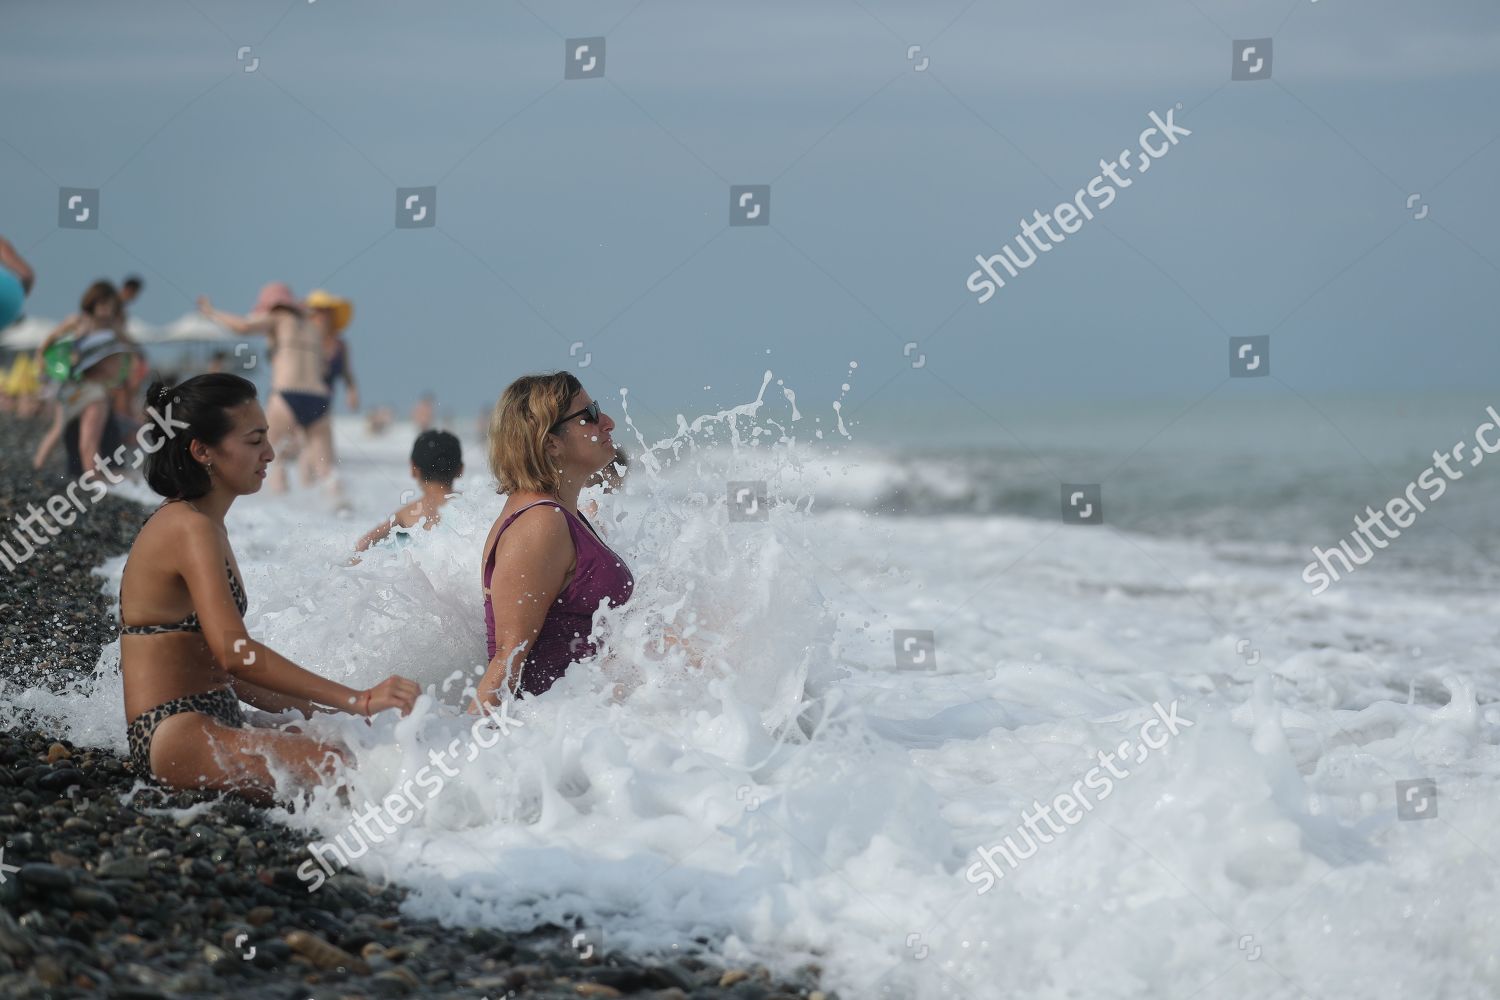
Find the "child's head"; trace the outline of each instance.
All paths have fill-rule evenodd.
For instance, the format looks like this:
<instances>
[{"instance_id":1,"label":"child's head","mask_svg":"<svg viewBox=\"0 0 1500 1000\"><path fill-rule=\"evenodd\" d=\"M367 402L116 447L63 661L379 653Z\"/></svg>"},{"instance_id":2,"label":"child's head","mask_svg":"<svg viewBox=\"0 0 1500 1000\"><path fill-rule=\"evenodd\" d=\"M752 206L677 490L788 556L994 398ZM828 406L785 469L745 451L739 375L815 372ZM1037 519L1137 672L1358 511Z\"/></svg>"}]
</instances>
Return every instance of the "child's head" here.
<instances>
[{"instance_id":1,"label":"child's head","mask_svg":"<svg viewBox=\"0 0 1500 1000\"><path fill-rule=\"evenodd\" d=\"M425 431L418 436L414 444L411 455L412 473L423 482L447 486L451 486L454 479L463 474L461 446L458 438L450 432L435 429Z\"/></svg>"}]
</instances>

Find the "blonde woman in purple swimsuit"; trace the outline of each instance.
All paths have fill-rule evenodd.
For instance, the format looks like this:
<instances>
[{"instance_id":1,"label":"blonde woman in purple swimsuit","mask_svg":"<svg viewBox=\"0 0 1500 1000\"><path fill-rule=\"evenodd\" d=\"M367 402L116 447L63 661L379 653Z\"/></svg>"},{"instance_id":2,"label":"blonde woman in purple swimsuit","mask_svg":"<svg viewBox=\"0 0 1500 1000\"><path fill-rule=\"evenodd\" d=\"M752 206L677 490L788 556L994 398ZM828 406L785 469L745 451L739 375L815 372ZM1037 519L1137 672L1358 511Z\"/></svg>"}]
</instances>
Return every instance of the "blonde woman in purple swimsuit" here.
<instances>
[{"instance_id":1,"label":"blonde woman in purple swimsuit","mask_svg":"<svg viewBox=\"0 0 1500 1000\"><path fill-rule=\"evenodd\" d=\"M478 686L475 710L514 694L540 695L553 685L572 663L595 653L589 638L595 613L606 599L615 607L629 600L635 584L630 570L577 509L580 492L593 476L615 459L614 421L597 406L572 373L524 376L507 387L495 409L490 428L490 465L507 502L486 539L481 560L489 665Z\"/></svg>"}]
</instances>

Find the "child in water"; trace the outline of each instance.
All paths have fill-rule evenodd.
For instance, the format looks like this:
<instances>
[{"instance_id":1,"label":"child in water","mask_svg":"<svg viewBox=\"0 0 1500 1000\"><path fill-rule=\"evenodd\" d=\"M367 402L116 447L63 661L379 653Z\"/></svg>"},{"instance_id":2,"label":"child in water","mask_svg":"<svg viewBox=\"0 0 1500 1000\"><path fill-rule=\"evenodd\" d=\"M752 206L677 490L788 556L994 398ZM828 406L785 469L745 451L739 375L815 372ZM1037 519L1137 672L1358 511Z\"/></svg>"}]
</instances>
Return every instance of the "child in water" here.
<instances>
[{"instance_id":1,"label":"child in water","mask_svg":"<svg viewBox=\"0 0 1500 1000\"><path fill-rule=\"evenodd\" d=\"M426 430L417 437L412 450L410 472L422 487L418 498L398 509L390 518L367 533L355 544L356 551L366 551L369 547L393 535L398 545L410 540L411 529L421 522L427 531L439 522L442 508L453 493L453 481L463 473L461 446L457 437L450 432L439 430Z\"/></svg>"}]
</instances>

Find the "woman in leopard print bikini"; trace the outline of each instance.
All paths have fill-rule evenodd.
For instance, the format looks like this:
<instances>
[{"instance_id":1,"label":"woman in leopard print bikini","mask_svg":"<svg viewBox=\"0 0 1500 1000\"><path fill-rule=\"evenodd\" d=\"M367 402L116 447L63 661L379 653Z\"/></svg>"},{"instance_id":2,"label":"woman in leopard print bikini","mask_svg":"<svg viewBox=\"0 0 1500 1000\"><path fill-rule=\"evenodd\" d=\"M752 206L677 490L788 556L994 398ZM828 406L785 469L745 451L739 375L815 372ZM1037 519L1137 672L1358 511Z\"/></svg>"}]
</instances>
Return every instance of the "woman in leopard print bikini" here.
<instances>
[{"instance_id":1,"label":"woman in leopard print bikini","mask_svg":"<svg viewBox=\"0 0 1500 1000\"><path fill-rule=\"evenodd\" d=\"M267 420L250 381L226 373L194 377L173 388L153 383L146 401L168 417L167 426L182 427L147 458L146 475L150 487L168 499L142 528L130 551L120 584L121 664L131 761L138 774L173 787L233 791L265 803L276 790L271 764L304 786L319 782L341 751L298 732L246 726L240 701L271 712L335 710L368 716L392 707L407 715L421 689L411 681L396 675L367 690L357 691L311 673L250 637L242 619L248 605L223 520L235 498L259 491L275 453L268 440Z\"/></svg>"}]
</instances>

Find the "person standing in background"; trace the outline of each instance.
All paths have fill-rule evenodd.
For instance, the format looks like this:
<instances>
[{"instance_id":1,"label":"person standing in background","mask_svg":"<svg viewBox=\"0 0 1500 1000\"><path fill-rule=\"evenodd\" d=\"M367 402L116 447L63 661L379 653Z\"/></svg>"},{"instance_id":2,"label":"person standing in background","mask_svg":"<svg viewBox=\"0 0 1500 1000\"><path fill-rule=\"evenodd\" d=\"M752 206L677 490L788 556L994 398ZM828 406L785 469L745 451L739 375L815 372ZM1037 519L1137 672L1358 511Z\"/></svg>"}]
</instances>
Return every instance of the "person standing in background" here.
<instances>
[{"instance_id":1,"label":"person standing in background","mask_svg":"<svg viewBox=\"0 0 1500 1000\"><path fill-rule=\"evenodd\" d=\"M337 382L342 378L348 386L347 402L351 412L359 410L359 394L344 333L352 319L353 307L350 301L320 288L310 293L304 301L310 320L321 332L321 345L324 357L323 379L327 387L329 402L327 414L307 429L309 446L299 459L299 471L304 481L311 482L316 478L316 468L320 462L332 471L331 487L336 499L341 499L337 476L337 464L334 439L333 418Z\"/></svg>"},{"instance_id":2,"label":"person standing in background","mask_svg":"<svg viewBox=\"0 0 1500 1000\"><path fill-rule=\"evenodd\" d=\"M271 370L271 392L265 411L268 422L268 441L277 452L290 456L307 442L309 429L327 416L329 406L321 328L306 315L306 309L284 282L269 282L261 290L248 318L216 310L205 295L198 299L201 314L237 334L260 334L266 336ZM273 493L285 493L288 486L284 463L277 463L271 467L267 482ZM316 470L331 475L332 468Z\"/></svg>"},{"instance_id":3,"label":"person standing in background","mask_svg":"<svg viewBox=\"0 0 1500 1000\"><path fill-rule=\"evenodd\" d=\"M305 302L313 318L319 322L323 330L323 345L326 359L325 380L328 386L331 402L335 394L337 383L341 378L348 387L347 404L350 412L358 412L360 408L359 391L352 368L352 360L344 334L352 318L353 309L352 302L319 288L308 295Z\"/></svg>"},{"instance_id":4,"label":"person standing in background","mask_svg":"<svg viewBox=\"0 0 1500 1000\"><path fill-rule=\"evenodd\" d=\"M110 397L127 377L136 354L117 332L106 328L81 335L76 342L72 377L59 396L61 419L65 422L63 434L69 479L77 479L86 472L100 473L99 462L129 442L121 432L110 407Z\"/></svg>"},{"instance_id":5,"label":"person standing in background","mask_svg":"<svg viewBox=\"0 0 1500 1000\"><path fill-rule=\"evenodd\" d=\"M144 287L144 280L137 275L132 274L125 278L120 287L121 298L127 310L139 296Z\"/></svg>"},{"instance_id":6,"label":"person standing in background","mask_svg":"<svg viewBox=\"0 0 1500 1000\"><path fill-rule=\"evenodd\" d=\"M75 355L69 363L66 375L60 380L54 379L45 391L52 400L52 425L35 450L32 468L41 471L55 445L64 440L65 426L82 412L83 393L87 394L89 403L97 403L96 394L103 391L106 401L119 383L114 380L93 379L88 386L77 376L84 370L78 364L77 347L82 345L86 336L105 331L113 333L117 342L129 348L130 342L120 335L124 322L118 290L109 281L99 280L90 285L80 300L80 312L68 317L46 336L35 352L36 366L43 373L47 372L46 354L57 343L71 339L75 346ZM101 439L112 439L118 435L118 427L112 427L111 432L101 432Z\"/></svg>"},{"instance_id":7,"label":"person standing in background","mask_svg":"<svg viewBox=\"0 0 1500 1000\"><path fill-rule=\"evenodd\" d=\"M420 434L432 428L435 417L435 395L429 390L423 394L411 411L411 419Z\"/></svg>"},{"instance_id":8,"label":"person standing in background","mask_svg":"<svg viewBox=\"0 0 1500 1000\"><path fill-rule=\"evenodd\" d=\"M134 359L125 381L111 392L112 418L122 438L132 442L143 422L141 388L150 372L145 353L133 339L129 331L129 309L144 289L144 281L136 274L126 276L119 289L119 324L117 330L121 340L134 350Z\"/></svg>"}]
</instances>

